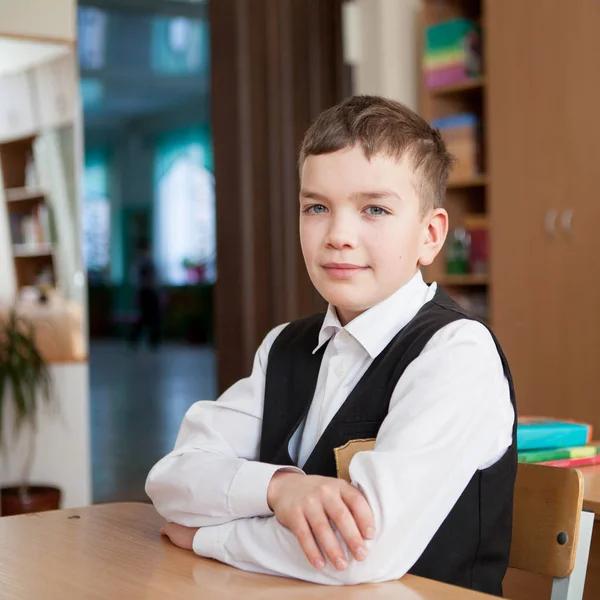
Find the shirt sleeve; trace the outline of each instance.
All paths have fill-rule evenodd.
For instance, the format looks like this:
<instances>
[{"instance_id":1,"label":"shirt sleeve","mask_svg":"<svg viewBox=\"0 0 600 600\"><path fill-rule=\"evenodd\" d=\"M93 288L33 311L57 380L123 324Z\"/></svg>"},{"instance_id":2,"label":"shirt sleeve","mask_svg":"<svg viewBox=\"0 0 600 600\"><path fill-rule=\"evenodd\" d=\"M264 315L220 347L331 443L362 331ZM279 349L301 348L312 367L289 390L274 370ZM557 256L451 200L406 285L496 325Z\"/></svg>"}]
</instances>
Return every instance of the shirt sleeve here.
<instances>
[{"instance_id":1,"label":"shirt sleeve","mask_svg":"<svg viewBox=\"0 0 600 600\"><path fill-rule=\"evenodd\" d=\"M419 558L477 470L496 462L511 444L514 415L508 385L496 347L487 329L477 322L462 320L445 327L434 335L419 357L411 363L398 383L391 399L389 412L380 429L374 450L357 453L349 464L352 483L364 493L374 513L376 528L376 537L367 543L369 554L363 562L355 561L348 553L349 567L340 573L329 564L321 572L310 566L292 532L280 525L275 517L245 519L221 526L200 529L194 539L194 552L246 570L297 578L318 583L336 585L386 581L402 577Z\"/></svg>"},{"instance_id":2,"label":"shirt sleeve","mask_svg":"<svg viewBox=\"0 0 600 600\"><path fill-rule=\"evenodd\" d=\"M271 346L285 325L274 329L268 334L256 353L251 375L233 385L217 401L198 401L186 413L173 451L157 463L149 473L146 484L146 492L161 515L169 521L192 527L202 527L224 523L235 519L273 514L267 504L267 490L271 477L281 467L258 462L262 420L266 367Z\"/></svg>"}]
</instances>

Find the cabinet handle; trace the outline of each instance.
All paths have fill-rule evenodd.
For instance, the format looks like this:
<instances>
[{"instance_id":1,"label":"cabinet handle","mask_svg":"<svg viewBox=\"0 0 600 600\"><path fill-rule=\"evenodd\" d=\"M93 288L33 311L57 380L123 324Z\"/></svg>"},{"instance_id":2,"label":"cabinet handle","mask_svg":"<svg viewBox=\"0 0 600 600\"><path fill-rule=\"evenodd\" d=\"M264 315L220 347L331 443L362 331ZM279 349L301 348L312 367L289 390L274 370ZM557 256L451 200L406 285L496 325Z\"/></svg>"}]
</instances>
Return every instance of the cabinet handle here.
<instances>
[{"instance_id":1,"label":"cabinet handle","mask_svg":"<svg viewBox=\"0 0 600 600\"><path fill-rule=\"evenodd\" d=\"M565 233L570 234L572 233L572 227L573 209L568 209L563 212L561 219L561 225Z\"/></svg>"},{"instance_id":2,"label":"cabinet handle","mask_svg":"<svg viewBox=\"0 0 600 600\"><path fill-rule=\"evenodd\" d=\"M545 218L545 228L548 234L554 237L556 234L556 225L557 211L553 209L547 212Z\"/></svg>"}]
</instances>

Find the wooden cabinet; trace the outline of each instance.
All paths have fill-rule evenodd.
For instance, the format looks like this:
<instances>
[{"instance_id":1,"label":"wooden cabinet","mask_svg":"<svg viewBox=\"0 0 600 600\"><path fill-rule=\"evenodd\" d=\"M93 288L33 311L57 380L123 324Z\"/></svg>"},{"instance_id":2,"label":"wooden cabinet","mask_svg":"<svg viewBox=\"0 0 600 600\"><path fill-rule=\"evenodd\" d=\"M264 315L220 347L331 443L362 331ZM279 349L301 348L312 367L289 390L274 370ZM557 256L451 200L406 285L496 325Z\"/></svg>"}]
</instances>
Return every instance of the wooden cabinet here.
<instances>
[{"instance_id":1,"label":"wooden cabinet","mask_svg":"<svg viewBox=\"0 0 600 600\"><path fill-rule=\"evenodd\" d=\"M561 4L558 16L564 35L561 46L563 54L564 86L562 96L565 124L565 142L566 148L564 164L565 190L562 200L563 217L562 230L566 267L563 274L565 301L565 359L567 406L572 406L573 417L593 420L596 427L595 434L600 434L600 403L597 397L600 351L600 238L598 234L600 225L600 189L598 176L600 128L597 118L597 111L600 106L600 74L597 63L597 38L600 27L600 3L583 0L570 1L568 9Z\"/></svg>"},{"instance_id":2,"label":"wooden cabinet","mask_svg":"<svg viewBox=\"0 0 600 600\"><path fill-rule=\"evenodd\" d=\"M589 421L600 432L600 403L595 399L600 349L600 235L600 204L598 178L600 123L596 113L600 103L600 72L597 68L597 33L600 29L600 2L579 0L423 0L423 24L427 26L459 17L481 25L484 49L483 76L458 85L422 89L421 113L428 119L466 112L476 115L482 124L485 162L485 176L450 186L445 200L452 227L462 226L470 216L485 217L489 235L489 276L446 275L443 256L426 273L427 278L441 282L463 304L476 290L486 289L489 319L505 350L513 372L520 414L543 414Z\"/></svg>"},{"instance_id":3,"label":"wooden cabinet","mask_svg":"<svg viewBox=\"0 0 600 600\"><path fill-rule=\"evenodd\" d=\"M600 103L600 74L596 65L595 36L600 26L600 3L578 0L566 3L561 0L485 0L487 94L487 149L490 183L488 187L491 231L491 297L492 321L513 370L520 412L561 416L589 420L600 432L600 405L596 400L597 361L600 356L600 283L599 276L600 239L597 235L600 213L597 170L600 127L595 112Z\"/></svg>"},{"instance_id":4,"label":"wooden cabinet","mask_svg":"<svg viewBox=\"0 0 600 600\"><path fill-rule=\"evenodd\" d=\"M72 122L75 117L77 91L76 86L77 76L74 56L72 53L60 58L40 65L34 71L38 116L41 129L51 129L63 126Z\"/></svg>"},{"instance_id":5,"label":"wooden cabinet","mask_svg":"<svg viewBox=\"0 0 600 600\"><path fill-rule=\"evenodd\" d=\"M7 141L32 136L36 130L36 122L34 111L30 76L26 72L12 75L7 75L0 78L0 141Z\"/></svg>"}]
</instances>

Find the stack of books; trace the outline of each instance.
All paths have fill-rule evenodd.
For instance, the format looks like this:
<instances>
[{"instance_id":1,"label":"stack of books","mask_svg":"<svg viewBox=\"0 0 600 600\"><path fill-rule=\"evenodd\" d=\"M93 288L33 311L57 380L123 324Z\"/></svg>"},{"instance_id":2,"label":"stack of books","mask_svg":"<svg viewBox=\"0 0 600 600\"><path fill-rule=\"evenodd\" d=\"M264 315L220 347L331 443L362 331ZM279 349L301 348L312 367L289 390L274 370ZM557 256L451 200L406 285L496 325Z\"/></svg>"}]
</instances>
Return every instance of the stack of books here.
<instances>
[{"instance_id":1,"label":"stack of books","mask_svg":"<svg viewBox=\"0 0 600 600\"><path fill-rule=\"evenodd\" d=\"M600 445L592 444L592 425L574 421L535 417L519 417L517 432L518 461L526 463L538 463L550 466L567 467L579 467L600 464Z\"/></svg>"},{"instance_id":2,"label":"stack of books","mask_svg":"<svg viewBox=\"0 0 600 600\"><path fill-rule=\"evenodd\" d=\"M483 170L480 120L474 113L460 113L449 116L436 118L431 121L432 127L438 130L448 150L454 157L456 162L449 177L448 183L471 179L481 174Z\"/></svg>"},{"instance_id":3,"label":"stack of books","mask_svg":"<svg viewBox=\"0 0 600 600\"><path fill-rule=\"evenodd\" d=\"M479 26L473 22L466 19L456 19L436 24L427 28L425 38L425 49L424 64L426 85L431 88L459 83L471 78L475 78L481 76L481 36Z\"/></svg>"}]
</instances>

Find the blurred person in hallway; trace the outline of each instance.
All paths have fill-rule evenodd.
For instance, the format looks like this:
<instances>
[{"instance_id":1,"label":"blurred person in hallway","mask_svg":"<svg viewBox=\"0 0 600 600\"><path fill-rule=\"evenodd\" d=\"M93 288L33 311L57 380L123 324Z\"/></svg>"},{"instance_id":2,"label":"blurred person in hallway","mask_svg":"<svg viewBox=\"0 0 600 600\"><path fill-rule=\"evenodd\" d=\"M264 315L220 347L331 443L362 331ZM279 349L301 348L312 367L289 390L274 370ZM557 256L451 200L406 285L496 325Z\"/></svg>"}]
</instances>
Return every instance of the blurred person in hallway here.
<instances>
[{"instance_id":1,"label":"blurred person in hallway","mask_svg":"<svg viewBox=\"0 0 600 600\"><path fill-rule=\"evenodd\" d=\"M139 256L133 268L133 284L136 290L137 318L132 328L130 340L133 347L137 347L143 333L147 329L150 347L157 350L160 342L160 299L157 287L156 267L152 255L151 246L147 240L142 240L138 246Z\"/></svg>"}]
</instances>

